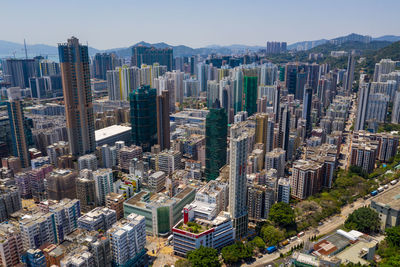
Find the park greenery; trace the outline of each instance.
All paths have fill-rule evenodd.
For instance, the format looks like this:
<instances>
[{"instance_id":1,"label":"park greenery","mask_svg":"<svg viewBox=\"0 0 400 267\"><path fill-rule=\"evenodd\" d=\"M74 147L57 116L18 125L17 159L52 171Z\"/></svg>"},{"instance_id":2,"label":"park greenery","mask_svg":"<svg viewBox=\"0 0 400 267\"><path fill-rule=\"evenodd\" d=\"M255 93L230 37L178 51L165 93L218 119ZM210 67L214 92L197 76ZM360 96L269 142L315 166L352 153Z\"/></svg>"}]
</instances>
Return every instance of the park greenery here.
<instances>
[{"instance_id":1,"label":"park greenery","mask_svg":"<svg viewBox=\"0 0 400 267\"><path fill-rule=\"evenodd\" d=\"M200 248L193 251L189 252L187 256L187 260L181 260L178 264L177 262L176 266L186 267L190 266L195 267L195 266L204 267L217 267L221 266L219 259L218 251L216 249L208 247L201 246Z\"/></svg>"},{"instance_id":2,"label":"park greenery","mask_svg":"<svg viewBox=\"0 0 400 267\"><path fill-rule=\"evenodd\" d=\"M377 253L381 257L381 261L378 265L382 267L396 266L400 266L400 253L399 255L400 247L400 226L390 228L386 229L386 235L385 240L380 243L379 246Z\"/></svg>"},{"instance_id":3,"label":"park greenery","mask_svg":"<svg viewBox=\"0 0 400 267\"><path fill-rule=\"evenodd\" d=\"M229 246L224 247L221 251L221 255L223 259L226 264L230 265L252 258L253 254L253 250L254 248L251 243L247 243L245 244L242 242L238 241L233 244Z\"/></svg>"},{"instance_id":4,"label":"park greenery","mask_svg":"<svg viewBox=\"0 0 400 267\"><path fill-rule=\"evenodd\" d=\"M360 231L360 232L369 234L378 231L380 227L380 221L379 214L375 211L373 209L366 207L361 207L350 214L346 220L344 225L346 229Z\"/></svg>"}]
</instances>

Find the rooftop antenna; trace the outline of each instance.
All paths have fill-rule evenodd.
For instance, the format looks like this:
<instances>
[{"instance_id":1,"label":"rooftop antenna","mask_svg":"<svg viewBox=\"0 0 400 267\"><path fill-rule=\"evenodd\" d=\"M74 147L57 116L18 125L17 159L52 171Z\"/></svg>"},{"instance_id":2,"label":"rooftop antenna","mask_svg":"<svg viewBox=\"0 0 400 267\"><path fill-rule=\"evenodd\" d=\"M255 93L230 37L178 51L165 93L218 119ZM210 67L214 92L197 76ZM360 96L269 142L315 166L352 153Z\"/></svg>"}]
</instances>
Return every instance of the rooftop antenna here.
<instances>
[{"instance_id":1,"label":"rooftop antenna","mask_svg":"<svg viewBox=\"0 0 400 267\"><path fill-rule=\"evenodd\" d=\"M24 38L24 46L26 59L28 59L27 48L26 44L26 40Z\"/></svg>"}]
</instances>

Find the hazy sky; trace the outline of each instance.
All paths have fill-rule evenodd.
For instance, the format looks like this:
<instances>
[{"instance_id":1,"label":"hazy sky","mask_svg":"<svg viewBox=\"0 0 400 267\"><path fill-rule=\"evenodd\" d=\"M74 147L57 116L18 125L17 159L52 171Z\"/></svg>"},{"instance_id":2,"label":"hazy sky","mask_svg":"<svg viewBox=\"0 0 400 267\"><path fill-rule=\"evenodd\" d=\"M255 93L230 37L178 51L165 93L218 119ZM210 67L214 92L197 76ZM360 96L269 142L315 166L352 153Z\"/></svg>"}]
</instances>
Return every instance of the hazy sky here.
<instances>
[{"instance_id":1,"label":"hazy sky","mask_svg":"<svg viewBox=\"0 0 400 267\"><path fill-rule=\"evenodd\" d=\"M336 37L354 32L375 37L388 34L400 35L400 0L276 0L272 1L266 0L143 0L22 0L0 0L1 18L0 39L22 43L25 37L28 44L41 43L55 45L73 35L79 38L82 42L99 49L103 49L128 46L143 40L147 42L165 42L173 45L182 44L194 47L201 47L213 44L225 45L234 44L263 45L269 40L287 41L289 44L297 41Z\"/></svg>"}]
</instances>

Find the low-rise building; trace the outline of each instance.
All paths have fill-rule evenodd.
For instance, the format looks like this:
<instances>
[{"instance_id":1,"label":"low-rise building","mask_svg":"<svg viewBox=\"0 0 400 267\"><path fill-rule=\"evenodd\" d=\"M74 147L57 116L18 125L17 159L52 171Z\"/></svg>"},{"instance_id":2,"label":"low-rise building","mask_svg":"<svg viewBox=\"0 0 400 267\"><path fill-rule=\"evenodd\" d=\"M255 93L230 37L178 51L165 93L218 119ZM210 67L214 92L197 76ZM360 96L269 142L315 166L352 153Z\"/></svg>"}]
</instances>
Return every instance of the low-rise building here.
<instances>
[{"instance_id":1,"label":"low-rise building","mask_svg":"<svg viewBox=\"0 0 400 267\"><path fill-rule=\"evenodd\" d=\"M187 256L187 253L203 246L218 249L222 248L234 242L235 238L235 233L232 220L228 212L222 212L216 215L216 205L211 206L206 203L200 202L194 202L184 207L183 213L183 219L172 228L173 236L173 245L175 254L183 257Z\"/></svg>"},{"instance_id":2,"label":"low-rise building","mask_svg":"<svg viewBox=\"0 0 400 267\"><path fill-rule=\"evenodd\" d=\"M182 211L184 206L192 202L195 197L195 189L188 186L184 188L173 197L168 196L164 192L153 194L147 191L141 191L128 200L124 202L124 218L133 213L144 216L146 220L146 233L153 235L159 235L163 236L168 235L175 224L180 220Z\"/></svg>"},{"instance_id":3,"label":"low-rise building","mask_svg":"<svg viewBox=\"0 0 400 267\"><path fill-rule=\"evenodd\" d=\"M400 225L400 187L396 187L388 190L380 194L371 200L371 208L378 212L380 218L381 224L381 229L384 230L385 228L394 227Z\"/></svg>"}]
</instances>

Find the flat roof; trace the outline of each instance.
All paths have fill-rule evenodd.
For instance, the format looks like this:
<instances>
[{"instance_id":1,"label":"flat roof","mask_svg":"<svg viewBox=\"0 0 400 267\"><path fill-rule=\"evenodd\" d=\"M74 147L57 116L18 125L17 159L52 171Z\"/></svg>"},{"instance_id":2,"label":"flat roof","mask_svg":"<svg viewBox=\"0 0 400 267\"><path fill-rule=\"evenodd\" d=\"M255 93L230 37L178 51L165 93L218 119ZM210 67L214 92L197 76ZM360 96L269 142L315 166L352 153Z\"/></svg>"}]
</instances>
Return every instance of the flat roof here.
<instances>
[{"instance_id":1,"label":"flat roof","mask_svg":"<svg viewBox=\"0 0 400 267\"><path fill-rule=\"evenodd\" d=\"M396 187L386 190L371 200L374 202L382 206L385 206L398 210L400 209L400 186L396 186Z\"/></svg>"},{"instance_id":2,"label":"flat roof","mask_svg":"<svg viewBox=\"0 0 400 267\"><path fill-rule=\"evenodd\" d=\"M368 253L368 250L376 246L378 242L374 240L370 242L362 241L360 241L356 243L348 248L345 249L339 253L335 255L335 256L343 261L349 261L356 264L360 263L364 265L368 265L370 263L369 262L361 257Z\"/></svg>"},{"instance_id":3,"label":"flat roof","mask_svg":"<svg viewBox=\"0 0 400 267\"><path fill-rule=\"evenodd\" d=\"M124 126L120 125L114 125L101 129L95 131L95 138L96 142L106 139L110 137L128 132L131 130L131 127Z\"/></svg>"}]
</instances>

